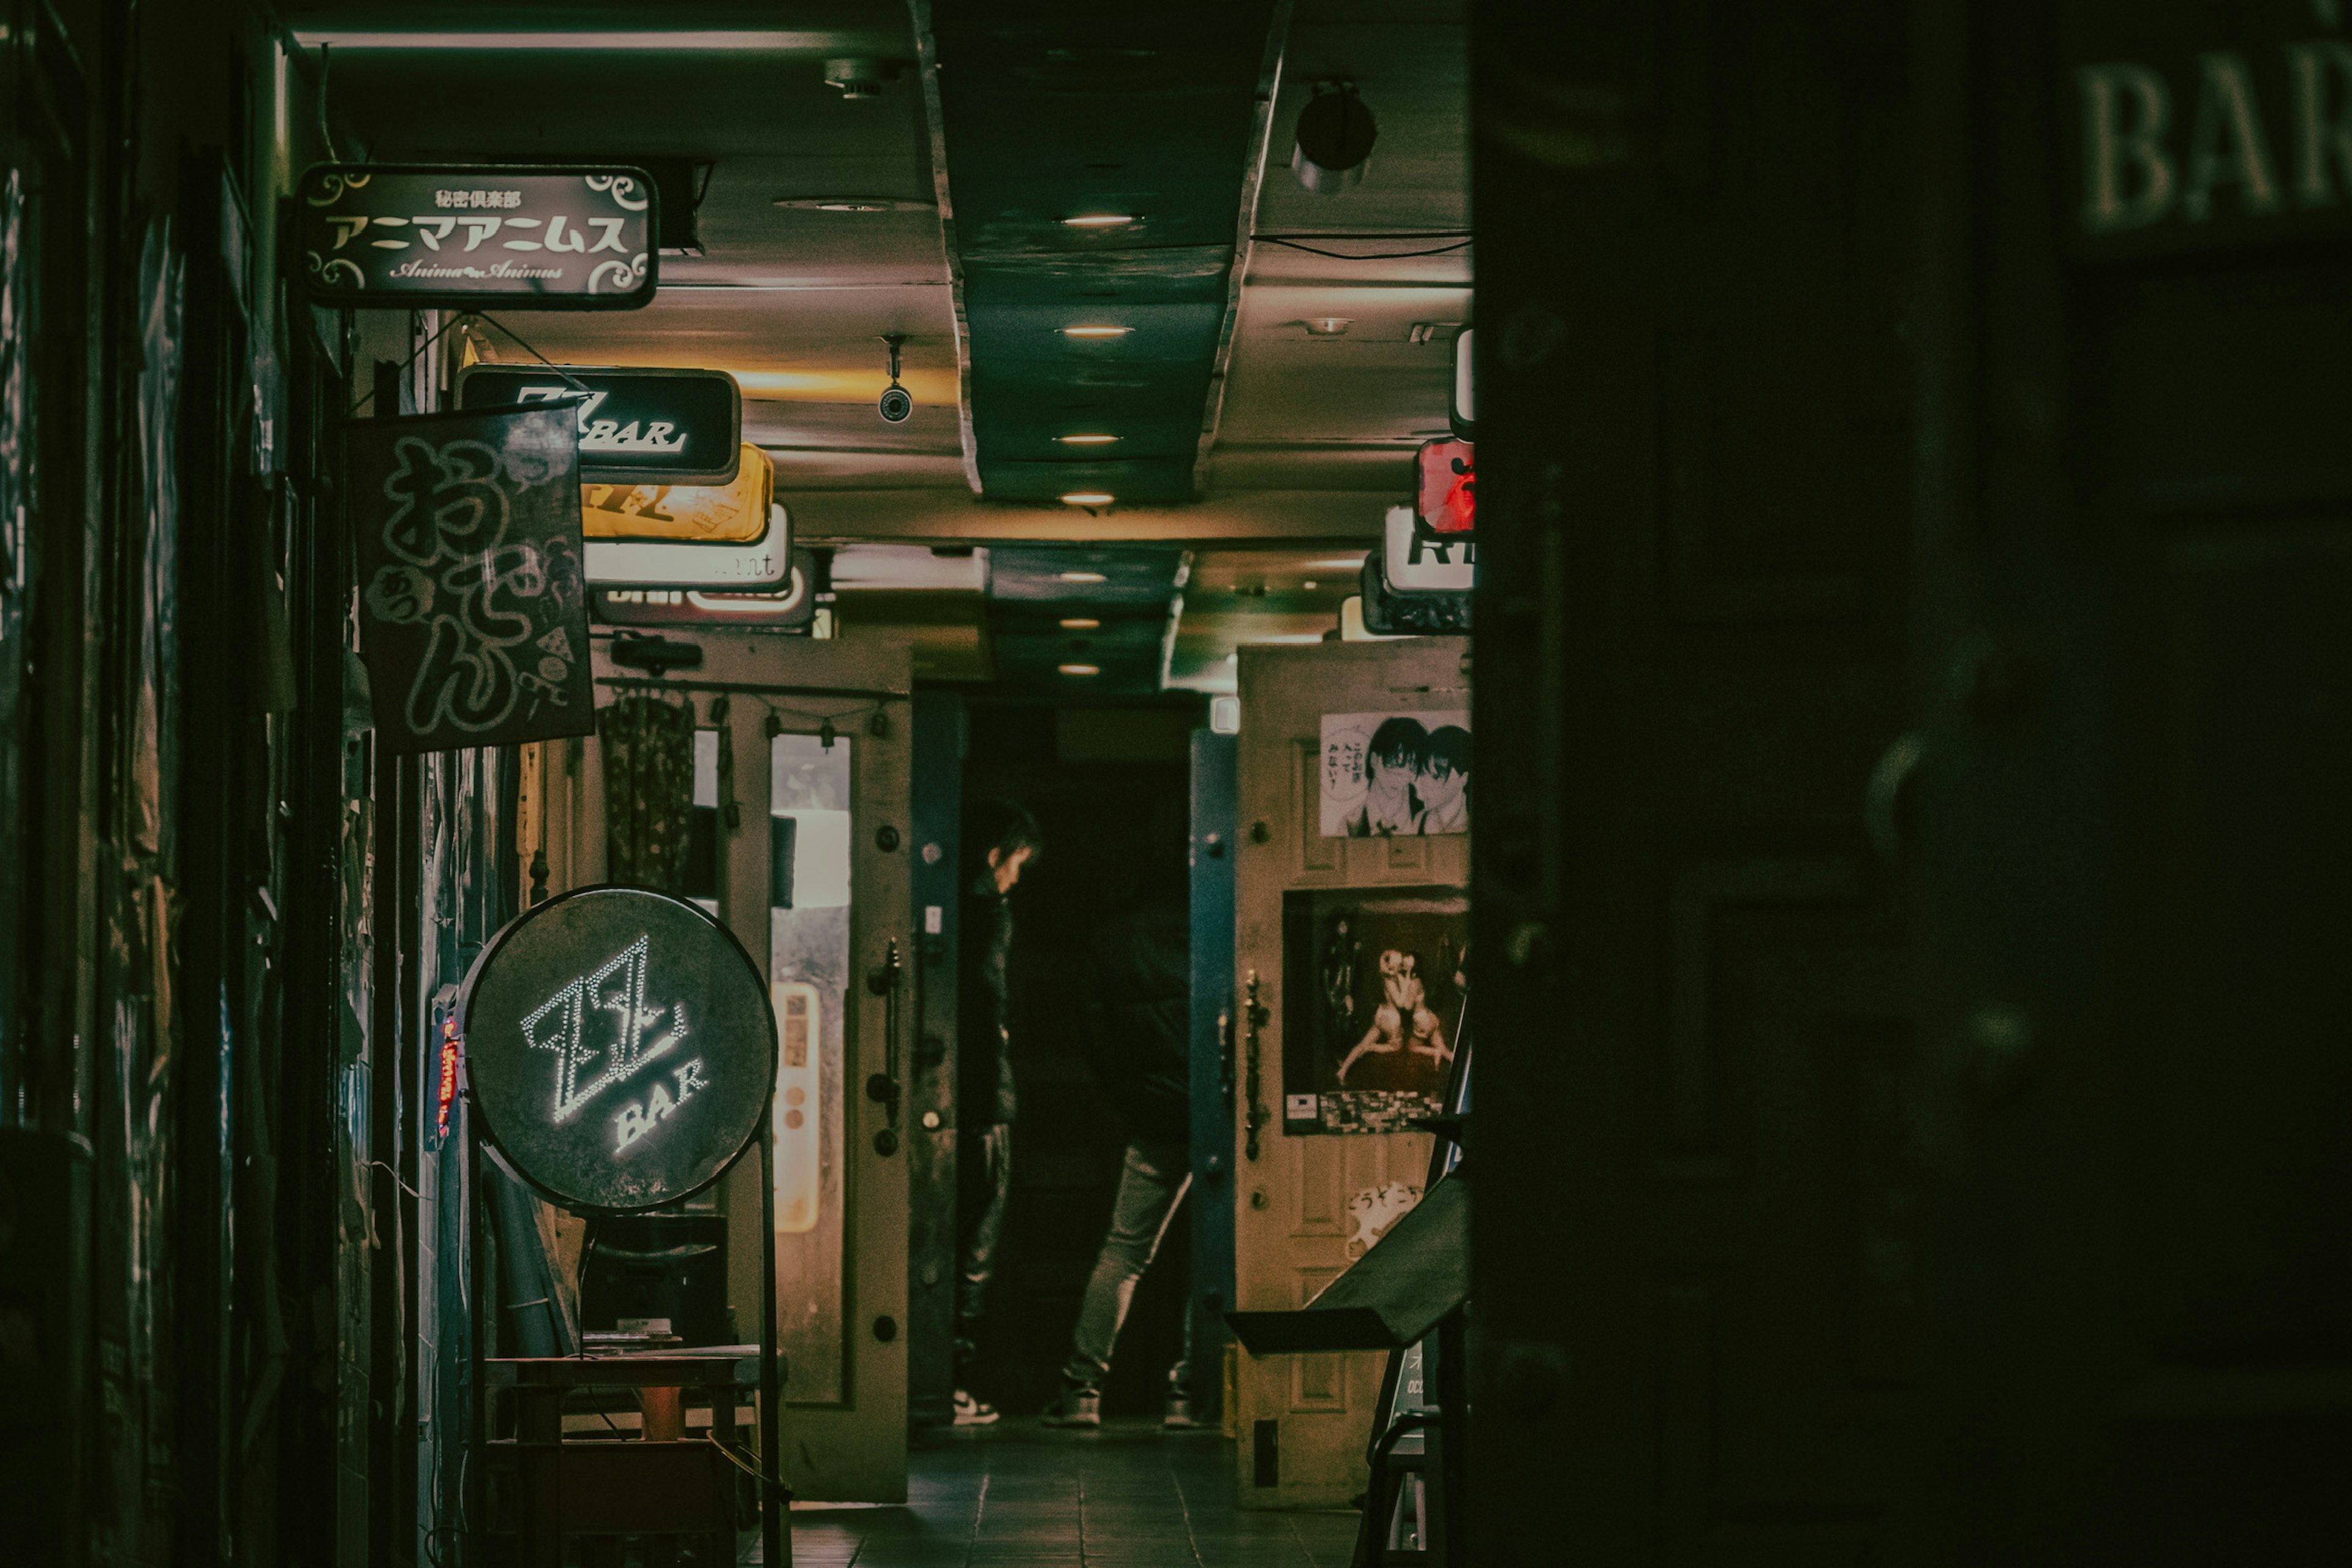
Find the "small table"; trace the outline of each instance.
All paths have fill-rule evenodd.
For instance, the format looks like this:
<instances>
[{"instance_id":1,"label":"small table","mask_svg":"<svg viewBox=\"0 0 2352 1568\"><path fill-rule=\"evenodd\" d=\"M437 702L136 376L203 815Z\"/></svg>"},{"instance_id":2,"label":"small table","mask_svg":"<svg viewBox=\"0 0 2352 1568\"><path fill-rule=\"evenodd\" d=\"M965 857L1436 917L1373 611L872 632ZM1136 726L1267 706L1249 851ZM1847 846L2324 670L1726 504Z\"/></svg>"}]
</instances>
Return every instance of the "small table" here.
<instances>
[{"instance_id":1,"label":"small table","mask_svg":"<svg viewBox=\"0 0 2352 1568\"><path fill-rule=\"evenodd\" d=\"M484 1362L485 1396L511 1392L517 1402L515 1437L485 1441L483 1503L488 1535L515 1537L519 1550L510 1560L528 1568L562 1568L565 1537L582 1537L585 1563L619 1564L623 1537L644 1537L646 1568L669 1568L690 1540L706 1564L733 1564L744 1476L719 1446L736 1447L738 1398L761 1387L758 1347L730 1346L700 1351L559 1358L494 1358ZM631 1390L642 1412L642 1438L565 1441L562 1408L568 1393L591 1388ZM711 1437L688 1438L685 1414L695 1404L711 1409Z\"/></svg>"}]
</instances>

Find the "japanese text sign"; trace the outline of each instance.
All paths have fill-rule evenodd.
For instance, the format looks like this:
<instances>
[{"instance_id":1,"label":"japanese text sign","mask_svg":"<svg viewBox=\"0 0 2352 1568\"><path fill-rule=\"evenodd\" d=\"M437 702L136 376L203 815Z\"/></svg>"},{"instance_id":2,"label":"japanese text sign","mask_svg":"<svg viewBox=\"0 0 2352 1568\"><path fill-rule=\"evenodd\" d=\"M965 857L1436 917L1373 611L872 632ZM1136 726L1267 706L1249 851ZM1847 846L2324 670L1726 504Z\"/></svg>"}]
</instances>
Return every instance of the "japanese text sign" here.
<instances>
[{"instance_id":1,"label":"japanese text sign","mask_svg":"<svg viewBox=\"0 0 2352 1568\"><path fill-rule=\"evenodd\" d=\"M380 745L394 753L531 741L593 731L593 710L572 409L559 407L356 422L345 432L346 486L360 567L362 628Z\"/></svg>"},{"instance_id":2,"label":"japanese text sign","mask_svg":"<svg viewBox=\"0 0 2352 1568\"><path fill-rule=\"evenodd\" d=\"M328 164L306 172L296 204L306 279L314 301L328 305L572 310L632 310L651 301L656 279L655 198L650 177L635 169Z\"/></svg>"}]
</instances>

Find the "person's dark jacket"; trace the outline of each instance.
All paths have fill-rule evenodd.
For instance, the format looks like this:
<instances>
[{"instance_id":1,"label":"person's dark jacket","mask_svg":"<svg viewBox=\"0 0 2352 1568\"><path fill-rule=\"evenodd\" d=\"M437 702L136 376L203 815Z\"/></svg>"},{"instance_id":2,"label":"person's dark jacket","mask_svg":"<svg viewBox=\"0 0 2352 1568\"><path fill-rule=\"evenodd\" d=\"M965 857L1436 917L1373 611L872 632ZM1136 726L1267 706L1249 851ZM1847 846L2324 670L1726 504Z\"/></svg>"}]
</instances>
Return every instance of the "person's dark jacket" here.
<instances>
[{"instance_id":1,"label":"person's dark jacket","mask_svg":"<svg viewBox=\"0 0 2352 1568\"><path fill-rule=\"evenodd\" d=\"M1104 1091L1139 1137L1181 1143L1189 1140L1189 910L1181 892L1145 901L1108 919L1097 927L1091 944L1094 972L1089 1001L1089 1043L1092 1061Z\"/></svg>"},{"instance_id":2,"label":"person's dark jacket","mask_svg":"<svg viewBox=\"0 0 2352 1568\"><path fill-rule=\"evenodd\" d=\"M973 1130L1013 1122L1017 1102L1009 1050L1009 965L1012 940L1010 899L996 892L983 873L963 898L960 917L958 984L958 1112L960 1127Z\"/></svg>"}]
</instances>

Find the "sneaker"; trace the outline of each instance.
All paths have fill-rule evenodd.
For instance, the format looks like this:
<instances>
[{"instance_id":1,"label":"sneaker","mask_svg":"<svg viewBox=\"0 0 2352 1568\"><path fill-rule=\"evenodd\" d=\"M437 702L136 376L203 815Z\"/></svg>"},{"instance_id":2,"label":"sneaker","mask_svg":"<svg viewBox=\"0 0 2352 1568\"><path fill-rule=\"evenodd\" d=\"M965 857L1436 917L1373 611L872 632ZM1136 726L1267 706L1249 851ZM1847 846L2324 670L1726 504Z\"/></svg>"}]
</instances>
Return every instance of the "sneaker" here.
<instances>
[{"instance_id":1,"label":"sneaker","mask_svg":"<svg viewBox=\"0 0 2352 1568\"><path fill-rule=\"evenodd\" d=\"M1192 1429L1197 1424L1193 1415L1191 1398L1188 1392L1171 1389L1167 1401L1162 1425L1166 1429Z\"/></svg>"},{"instance_id":2,"label":"sneaker","mask_svg":"<svg viewBox=\"0 0 2352 1568\"><path fill-rule=\"evenodd\" d=\"M992 1405L980 1401L964 1389L956 1389L953 1398L953 1424L957 1426L982 1426L996 1423L1000 1418L1000 1412Z\"/></svg>"},{"instance_id":3,"label":"sneaker","mask_svg":"<svg viewBox=\"0 0 2352 1568\"><path fill-rule=\"evenodd\" d=\"M1042 1425L1046 1426L1093 1430L1100 1427L1100 1394L1096 1389L1066 1384L1062 1395L1047 1407L1042 1417Z\"/></svg>"}]
</instances>

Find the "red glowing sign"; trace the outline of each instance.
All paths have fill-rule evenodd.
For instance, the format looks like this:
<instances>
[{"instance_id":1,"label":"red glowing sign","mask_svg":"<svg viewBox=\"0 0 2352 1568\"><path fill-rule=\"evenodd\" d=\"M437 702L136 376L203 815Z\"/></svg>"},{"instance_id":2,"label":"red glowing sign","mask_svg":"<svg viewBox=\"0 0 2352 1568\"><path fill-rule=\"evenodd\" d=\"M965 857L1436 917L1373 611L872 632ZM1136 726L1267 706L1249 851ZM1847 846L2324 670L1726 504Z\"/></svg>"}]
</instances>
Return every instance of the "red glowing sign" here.
<instances>
[{"instance_id":1,"label":"red glowing sign","mask_svg":"<svg viewBox=\"0 0 2352 1568\"><path fill-rule=\"evenodd\" d=\"M1422 446L1418 454L1418 517L1426 529L1444 535L1467 534L1475 530L1475 469L1473 443L1464 441L1432 441Z\"/></svg>"},{"instance_id":2,"label":"red glowing sign","mask_svg":"<svg viewBox=\"0 0 2352 1568\"><path fill-rule=\"evenodd\" d=\"M453 1012L442 1021L436 1099L436 1129L437 1138L445 1139L449 1135L451 1109L456 1097L461 1041L457 1018Z\"/></svg>"}]
</instances>

